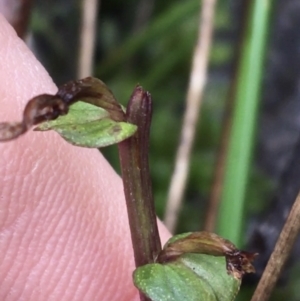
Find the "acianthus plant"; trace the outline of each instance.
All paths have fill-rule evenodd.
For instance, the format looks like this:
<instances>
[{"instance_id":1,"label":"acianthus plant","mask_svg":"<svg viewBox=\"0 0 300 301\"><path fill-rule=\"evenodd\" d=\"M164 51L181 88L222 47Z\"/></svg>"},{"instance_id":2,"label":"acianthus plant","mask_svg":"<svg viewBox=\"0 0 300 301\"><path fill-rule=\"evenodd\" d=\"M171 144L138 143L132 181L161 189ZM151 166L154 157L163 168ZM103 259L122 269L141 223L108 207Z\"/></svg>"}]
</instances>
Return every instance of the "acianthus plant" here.
<instances>
[{"instance_id":1,"label":"acianthus plant","mask_svg":"<svg viewBox=\"0 0 300 301\"><path fill-rule=\"evenodd\" d=\"M126 109L117 102L113 94L103 82L95 78L89 77L84 79L70 82L60 87L55 95L43 94L35 97L29 101L25 108L22 121L18 123L0 123L0 141L6 141L14 139L27 131L33 126L38 125L34 130L43 131L53 130L70 143L77 146L92 148L99 148L118 143L124 189L135 259L136 269L133 273L133 282L140 292L140 299L158 301L172 300L177 301L187 300L192 301L233 301L239 289L242 277L246 273L254 272L252 262L256 254L238 250L232 243L212 233L206 232L186 233L172 237L161 250L160 242L156 219L148 161L149 138L152 110L152 102L150 94L138 85L134 90Z\"/></svg>"}]
</instances>

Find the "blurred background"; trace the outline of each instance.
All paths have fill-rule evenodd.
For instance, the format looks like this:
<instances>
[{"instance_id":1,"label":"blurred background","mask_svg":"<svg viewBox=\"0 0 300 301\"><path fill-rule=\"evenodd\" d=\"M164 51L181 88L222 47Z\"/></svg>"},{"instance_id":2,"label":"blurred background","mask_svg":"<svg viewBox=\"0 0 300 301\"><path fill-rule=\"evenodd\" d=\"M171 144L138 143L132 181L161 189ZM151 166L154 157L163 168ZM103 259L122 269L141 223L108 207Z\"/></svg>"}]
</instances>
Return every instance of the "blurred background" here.
<instances>
[{"instance_id":1,"label":"blurred background","mask_svg":"<svg viewBox=\"0 0 300 301\"><path fill-rule=\"evenodd\" d=\"M190 155L186 186L183 190L182 204L178 209L175 223L169 228L175 233L212 229L245 249L257 251L260 255L256 263L257 274L245 280L238 300L248 300L264 268L291 207L300 189L300 65L300 2L296 0L256 1L245 0L223 0L216 3L212 25L214 31L208 59L207 79L198 114L199 121L195 123L195 137ZM199 31L199 18L201 14L201 0L174 1L134 0L123 1L69 0L0 0L0 10L32 50L48 71L57 85L83 76L92 75L104 81L122 104L126 105L135 85L139 83L152 94L154 105L150 150L150 162L157 213L162 220L166 215L167 201L172 202L168 194L177 156L178 147L182 141L181 132L194 53ZM272 300L299 300L300 270L299 262L300 244L298 240ZM117 148L113 146L101 150L119 173ZM244 161L237 159L241 153L246 154ZM240 167L243 177L234 174ZM245 124L250 126L249 131L242 132ZM233 128L241 135L230 135ZM240 194L229 194L235 189L239 189ZM209 225L209 217L213 224Z\"/></svg>"}]
</instances>

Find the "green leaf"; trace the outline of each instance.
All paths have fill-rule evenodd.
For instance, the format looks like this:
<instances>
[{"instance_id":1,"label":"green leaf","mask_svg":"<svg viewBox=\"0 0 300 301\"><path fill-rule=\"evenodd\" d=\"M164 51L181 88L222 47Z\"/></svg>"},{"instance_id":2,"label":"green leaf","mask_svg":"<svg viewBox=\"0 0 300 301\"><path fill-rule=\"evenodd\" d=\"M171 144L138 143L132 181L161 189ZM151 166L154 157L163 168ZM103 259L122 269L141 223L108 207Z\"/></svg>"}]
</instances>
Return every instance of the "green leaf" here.
<instances>
[{"instance_id":1,"label":"green leaf","mask_svg":"<svg viewBox=\"0 0 300 301\"><path fill-rule=\"evenodd\" d=\"M241 278L246 273L254 273L255 270L252 264L253 261L258 254L237 249L236 246L229 241L213 233L205 231L199 232L191 232L177 235L169 239L169 240L165 245L163 249L158 255L157 262L163 263L175 260L181 255L191 253L212 255L215 256L225 256L226 260L226 267L229 273L233 274L237 278Z\"/></svg>"},{"instance_id":2,"label":"green leaf","mask_svg":"<svg viewBox=\"0 0 300 301\"><path fill-rule=\"evenodd\" d=\"M48 121L41 124L34 129L41 131L51 130L53 126L59 126L69 124L82 124L98 120L109 117L109 113L105 110L99 107L86 103L80 101L70 106L69 110L67 114L58 118L54 120Z\"/></svg>"},{"instance_id":3,"label":"green leaf","mask_svg":"<svg viewBox=\"0 0 300 301\"><path fill-rule=\"evenodd\" d=\"M121 105L117 101L114 96L112 92L106 85L106 84L99 79L92 77L88 77L80 80L71 81L59 87L58 91L56 95L62 99L66 104L70 105L78 101L84 102L105 109L109 114L112 120L117 121L125 121L125 111Z\"/></svg>"},{"instance_id":4,"label":"green leaf","mask_svg":"<svg viewBox=\"0 0 300 301\"><path fill-rule=\"evenodd\" d=\"M54 130L62 136L65 140L74 145L91 148L98 148L118 143L126 139L134 134L137 128L135 125L124 122L119 122L111 120L108 112L102 108L86 103L80 101L70 106L68 115L61 116L55 120L45 122L38 126L35 130L42 131Z\"/></svg>"},{"instance_id":5,"label":"green leaf","mask_svg":"<svg viewBox=\"0 0 300 301\"><path fill-rule=\"evenodd\" d=\"M135 286L153 301L179 301L183 300L194 301L232 301L235 297L239 289L242 277L246 273L251 273L255 272L252 262L257 254L239 250L229 241L213 233L204 231L180 234L170 238L156 258L156 263L143 266L136 269L133 276Z\"/></svg>"},{"instance_id":6,"label":"green leaf","mask_svg":"<svg viewBox=\"0 0 300 301\"><path fill-rule=\"evenodd\" d=\"M184 300L193 301L233 301L240 287L241 280L232 276L227 273L225 258L201 254L184 254L175 261L165 264L149 264L136 269L133 275L135 286L153 301L180 301Z\"/></svg>"}]
</instances>

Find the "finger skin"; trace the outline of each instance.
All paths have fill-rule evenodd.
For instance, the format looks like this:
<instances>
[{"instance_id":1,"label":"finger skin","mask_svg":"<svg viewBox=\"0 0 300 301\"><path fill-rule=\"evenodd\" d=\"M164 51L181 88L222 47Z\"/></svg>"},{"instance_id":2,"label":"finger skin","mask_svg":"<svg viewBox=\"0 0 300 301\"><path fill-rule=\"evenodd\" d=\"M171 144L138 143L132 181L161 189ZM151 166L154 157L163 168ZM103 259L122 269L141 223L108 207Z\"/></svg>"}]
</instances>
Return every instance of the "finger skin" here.
<instances>
[{"instance_id":1,"label":"finger skin","mask_svg":"<svg viewBox=\"0 0 300 301\"><path fill-rule=\"evenodd\" d=\"M134 267L132 250L122 184L121 180L98 151L71 146L61 139L55 132L30 132L14 141L0 144L0 300L5 301L35 301L62 300L66 301L121 300L138 300L137 290L133 287L131 276ZM22 111L28 99L40 93L55 93L57 89L43 68L2 17L0 17L0 121L20 121ZM168 232L160 225L163 242L169 237Z\"/></svg>"}]
</instances>

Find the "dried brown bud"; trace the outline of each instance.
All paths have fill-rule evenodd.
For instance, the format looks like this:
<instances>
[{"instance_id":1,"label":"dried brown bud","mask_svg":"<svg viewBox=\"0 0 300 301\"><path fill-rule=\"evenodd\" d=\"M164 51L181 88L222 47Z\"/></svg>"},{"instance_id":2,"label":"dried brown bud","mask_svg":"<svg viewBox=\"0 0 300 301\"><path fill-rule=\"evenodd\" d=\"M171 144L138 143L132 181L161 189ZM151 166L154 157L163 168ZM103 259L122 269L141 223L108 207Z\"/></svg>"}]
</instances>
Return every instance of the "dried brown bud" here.
<instances>
[{"instance_id":1,"label":"dried brown bud","mask_svg":"<svg viewBox=\"0 0 300 301\"><path fill-rule=\"evenodd\" d=\"M255 272L252 262L258 254L238 250L234 244L227 240L213 233L204 231L200 232L187 233L175 236L168 241L158 256L157 262L164 263L175 260L180 256L184 254L191 253L205 254L215 256L224 256L226 259L226 265L227 271L235 277L240 279L245 273L251 273Z\"/></svg>"}]
</instances>

